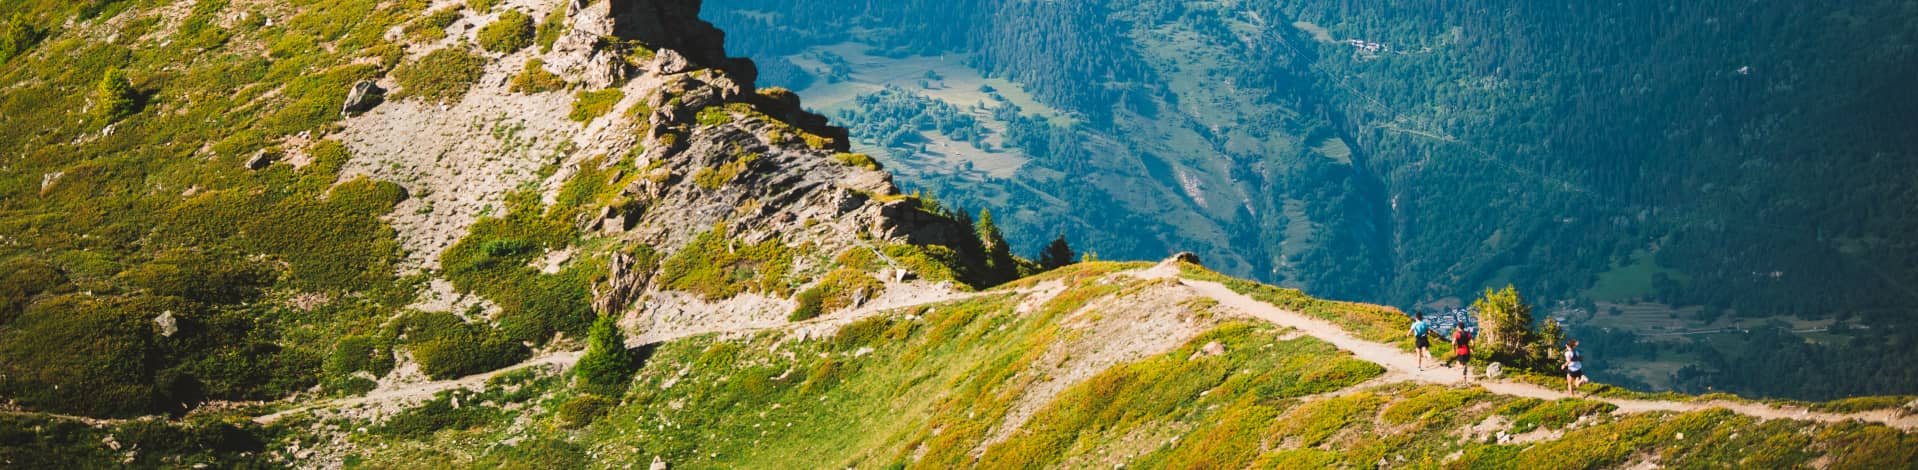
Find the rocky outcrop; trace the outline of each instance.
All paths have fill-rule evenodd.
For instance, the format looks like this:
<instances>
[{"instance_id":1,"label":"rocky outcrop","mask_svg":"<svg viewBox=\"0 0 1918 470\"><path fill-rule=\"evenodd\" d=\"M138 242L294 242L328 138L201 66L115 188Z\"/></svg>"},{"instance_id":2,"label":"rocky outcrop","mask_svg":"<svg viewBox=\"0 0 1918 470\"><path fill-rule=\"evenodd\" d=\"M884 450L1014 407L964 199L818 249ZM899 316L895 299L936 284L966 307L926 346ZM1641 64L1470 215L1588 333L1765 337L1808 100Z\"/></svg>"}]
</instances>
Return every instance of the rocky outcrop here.
<instances>
[{"instance_id":1,"label":"rocky outcrop","mask_svg":"<svg viewBox=\"0 0 1918 470\"><path fill-rule=\"evenodd\" d=\"M644 67L659 75L674 75L700 69L720 70L749 92L758 70L749 60L727 57L724 50L724 33L698 17L701 2L697 0L611 0L582 6L577 2L569 2L567 6L572 25L568 32L556 41L548 64L572 81L594 88L605 88L635 75L634 68ZM651 62L633 63L636 47L653 52Z\"/></svg>"},{"instance_id":2,"label":"rocky outcrop","mask_svg":"<svg viewBox=\"0 0 1918 470\"><path fill-rule=\"evenodd\" d=\"M386 91L370 81L362 81L355 84L350 90L341 110L343 115L354 115L366 112L383 101L383 96Z\"/></svg>"}]
</instances>

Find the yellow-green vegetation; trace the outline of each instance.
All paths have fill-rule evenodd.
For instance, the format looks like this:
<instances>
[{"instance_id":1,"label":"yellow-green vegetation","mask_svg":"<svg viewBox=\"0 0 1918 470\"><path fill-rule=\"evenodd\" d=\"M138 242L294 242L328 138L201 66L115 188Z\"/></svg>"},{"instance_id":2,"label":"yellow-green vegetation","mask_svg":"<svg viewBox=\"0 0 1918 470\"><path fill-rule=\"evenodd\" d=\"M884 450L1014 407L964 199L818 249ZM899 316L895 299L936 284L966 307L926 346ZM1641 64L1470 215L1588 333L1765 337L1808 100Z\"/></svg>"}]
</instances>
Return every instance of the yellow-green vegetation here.
<instances>
[{"instance_id":1,"label":"yellow-green vegetation","mask_svg":"<svg viewBox=\"0 0 1918 470\"><path fill-rule=\"evenodd\" d=\"M583 170L561 188L565 198L551 207L542 206L538 192L529 188L509 194L504 217L485 217L474 223L467 236L441 254L442 273L459 291L475 293L499 305L498 329L513 340L543 344L557 332L576 338L583 337L595 317L590 305L590 283L604 268L603 261L589 256L573 262L556 274L546 274L531 265L533 260L551 251L566 249L581 235L572 223L581 214L598 207L609 175L595 168Z\"/></svg>"},{"instance_id":2,"label":"yellow-green vegetation","mask_svg":"<svg viewBox=\"0 0 1918 470\"><path fill-rule=\"evenodd\" d=\"M597 91L581 91L577 93L568 118L577 122L589 122L610 112L625 96L622 90L614 88Z\"/></svg>"},{"instance_id":3,"label":"yellow-green vegetation","mask_svg":"<svg viewBox=\"0 0 1918 470\"><path fill-rule=\"evenodd\" d=\"M455 314L442 312L414 312L395 320L389 327L391 337L399 338L415 359L420 363L422 372L433 379L449 379L497 369L519 362L530 355L530 351L518 342L504 337L488 325L467 323Z\"/></svg>"},{"instance_id":4,"label":"yellow-green vegetation","mask_svg":"<svg viewBox=\"0 0 1918 470\"><path fill-rule=\"evenodd\" d=\"M734 155L732 159L716 168L712 167L704 167L694 174L694 182L700 187L710 190L716 190L730 183L760 158L760 153L742 152Z\"/></svg>"},{"instance_id":5,"label":"yellow-green vegetation","mask_svg":"<svg viewBox=\"0 0 1918 470\"><path fill-rule=\"evenodd\" d=\"M0 414L0 460L10 468L187 468L199 466L211 468L251 468L261 465L260 454L280 443L272 437L273 432L242 418L227 416L200 415L177 421L161 419L141 420L95 425L69 419L8 414ZM124 449L139 449L134 452L121 451L102 444L108 440Z\"/></svg>"},{"instance_id":6,"label":"yellow-green vegetation","mask_svg":"<svg viewBox=\"0 0 1918 470\"><path fill-rule=\"evenodd\" d=\"M713 127L720 126L731 123L735 118L729 108L724 106L713 106L702 109L697 113L696 118L697 123L703 127Z\"/></svg>"},{"instance_id":7,"label":"yellow-green vegetation","mask_svg":"<svg viewBox=\"0 0 1918 470\"><path fill-rule=\"evenodd\" d=\"M841 268L828 274L812 287L800 292L795 299L798 305L787 319L794 321L802 321L854 305L860 301L877 296L884 289L884 285L862 270L851 268Z\"/></svg>"},{"instance_id":8,"label":"yellow-green vegetation","mask_svg":"<svg viewBox=\"0 0 1918 470\"><path fill-rule=\"evenodd\" d=\"M545 70L543 61L537 58L527 60L521 73L514 76L509 85L509 91L524 94L532 94L563 90L568 84L561 77Z\"/></svg>"},{"instance_id":9,"label":"yellow-green vegetation","mask_svg":"<svg viewBox=\"0 0 1918 470\"><path fill-rule=\"evenodd\" d=\"M1616 406L1603 402L1567 398L1548 402L1543 400L1529 399L1521 400L1507 405L1499 410L1499 414L1512 418L1514 433L1525 433L1542 426L1547 429L1558 429L1583 417L1615 410Z\"/></svg>"},{"instance_id":10,"label":"yellow-green vegetation","mask_svg":"<svg viewBox=\"0 0 1918 470\"><path fill-rule=\"evenodd\" d=\"M397 94L401 97L415 97L434 102L459 101L483 73L486 59L468 52L464 47L454 46L433 51L412 62L403 65L394 71L393 75L401 88Z\"/></svg>"},{"instance_id":11,"label":"yellow-green vegetation","mask_svg":"<svg viewBox=\"0 0 1918 470\"><path fill-rule=\"evenodd\" d=\"M860 153L845 153L834 153L833 158L837 161L846 165L874 171L882 170L880 164L874 159L868 155Z\"/></svg>"},{"instance_id":12,"label":"yellow-green vegetation","mask_svg":"<svg viewBox=\"0 0 1918 470\"><path fill-rule=\"evenodd\" d=\"M775 238L750 245L729 238L725 227L716 227L711 231L701 234L665 260L658 280L664 288L694 293L707 300L723 300L745 292L758 292L783 297L791 294L794 284L791 278L793 261L799 250Z\"/></svg>"},{"instance_id":13,"label":"yellow-green vegetation","mask_svg":"<svg viewBox=\"0 0 1918 470\"><path fill-rule=\"evenodd\" d=\"M480 29L476 36L476 41L481 48L491 52L509 54L525 48L533 44L535 26L532 17L516 9L505 11L493 22Z\"/></svg>"},{"instance_id":14,"label":"yellow-green vegetation","mask_svg":"<svg viewBox=\"0 0 1918 470\"><path fill-rule=\"evenodd\" d=\"M490 12L501 0L466 0L464 3L467 8L469 8L478 13L483 14Z\"/></svg>"},{"instance_id":15,"label":"yellow-green vegetation","mask_svg":"<svg viewBox=\"0 0 1918 470\"><path fill-rule=\"evenodd\" d=\"M1115 265L1095 263L1056 274L1069 287L1027 314L1016 313L1025 298L1010 292L887 313L849 323L831 336L800 340L776 330L742 338L694 337L649 348L629 386L615 394L594 393L576 379L573 386L537 381L518 388L496 385L460 401L481 404L471 412L428 404L415 413L435 418L394 421L430 424L385 427L362 440L362 465L452 465L483 453L558 462L664 460L677 467L1037 468L1123 465L1130 468L1335 468L1371 466L1381 460L1413 468L1607 468L1650 458L1673 467L1794 467L1821 459L1836 468L1898 468L1913 458L1914 439L1883 426L1758 420L1722 410L1614 415L1610 404L1576 399L1545 401L1498 395L1483 389L1401 383L1352 389L1384 371L1312 337L1299 337L1269 325L1234 322L1215 327L1166 352L1112 366L1059 391L1022 422L1008 422L1012 409L1052 371L1038 367L1042 359L1072 352L1057 349L1062 339L1085 333L1063 320L1096 300L1139 290L1148 283L1095 274ZM1521 434L1534 429L1559 430L1535 443L1499 444L1495 433ZM540 410L502 405L530 400L498 398L509 391L545 404ZM867 265L881 261L848 250L838 259ZM565 432L567 444L533 444ZM506 447L495 443L516 435L526 441Z\"/></svg>"},{"instance_id":16,"label":"yellow-green vegetation","mask_svg":"<svg viewBox=\"0 0 1918 470\"><path fill-rule=\"evenodd\" d=\"M463 6L457 4L436 10L426 15L407 23L402 32L410 39L423 42L436 41L446 38L446 28L461 18Z\"/></svg>"},{"instance_id":17,"label":"yellow-green vegetation","mask_svg":"<svg viewBox=\"0 0 1918 470\"><path fill-rule=\"evenodd\" d=\"M549 53L556 42L566 31L567 7L554 8L537 26L535 33L535 43L541 47L541 53Z\"/></svg>"},{"instance_id":18,"label":"yellow-green vegetation","mask_svg":"<svg viewBox=\"0 0 1918 470\"><path fill-rule=\"evenodd\" d=\"M1843 399L1814 404L1807 408L1816 411L1840 413L1850 413L1903 407L1914 402L1918 402L1918 397L1912 396L1879 396L1877 397L1860 397Z\"/></svg>"}]
</instances>

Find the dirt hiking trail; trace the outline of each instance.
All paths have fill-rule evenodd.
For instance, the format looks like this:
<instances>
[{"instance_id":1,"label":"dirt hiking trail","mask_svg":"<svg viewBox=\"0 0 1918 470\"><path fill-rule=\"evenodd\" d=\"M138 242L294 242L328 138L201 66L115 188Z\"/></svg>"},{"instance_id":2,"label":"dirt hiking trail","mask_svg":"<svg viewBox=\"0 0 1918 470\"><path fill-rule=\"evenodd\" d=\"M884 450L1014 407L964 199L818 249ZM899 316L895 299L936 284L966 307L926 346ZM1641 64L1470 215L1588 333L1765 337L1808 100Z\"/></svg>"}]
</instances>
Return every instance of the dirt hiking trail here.
<instances>
[{"instance_id":1,"label":"dirt hiking trail","mask_svg":"<svg viewBox=\"0 0 1918 470\"><path fill-rule=\"evenodd\" d=\"M1164 263L1149 269L1122 272L1115 275L1147 279L1179 278L1179 284L1246 316L1281 326L1293 328L1386 368L1386 374L1366 383L1372 385L1409 381L1422 383L1479 386L1492 393L1548 400L1575 397L1558 389L1510 380L1475 378L1467 381L1458 369L1430 366L1420 371L1416 356L1393 345L1359 339L1333 323L1253 299L1216 282L1182 279L1177 264ZM673 331L650 332L628 339L628 348L708 334L746 334L775 329L795 330L810 336L826 336L845 324L887 311L990 295L1028 295L1039 289L1031 288L1009 291L964 292L924 288L911 291L904 298L895 296L850 310L802 322L758 325L730 324L692 325ZM1804 408L1774 406L1761 403L1718 400L1708 401L1667 401L1599 397L1580 395L1575 398L1605 402L1617 406L1615 413L1666 412L1690 412L1718 408L1761 419L1787 419L1826 422L1860 421L1884 424L1907 432L1918 430L1918 415L1907 415L1895 409L1850 413L1815 412ZM253 420L266 425L294 413L315 409L390 404L429 398L440 392L453 389L478 389L495 376L532 367L554 366L562 370L570 368L584 352L567 350L536 357L511 367L455 379L432 381L374 391L364 396L326 400L257 417Z\"/></svg>"},{"instance_id":2,"label":"dirt hiking trail","mask_svg":"<svg viewBox=\"0 0 1918 470\"><path fill-rule=\"evenodd\" d=\"M1426 370L1419 370L1416 356L1393 345L1361 340L1333 323L1259 301L1216 282L1181 279L1180 283L1245 315L1275 324L1294 328L1352 353L1358 358L1384 366L1387 370L1385 381L1411 381L1436 384L1461 384L1467 382L1458 369L1427 365ZM1895 409L1850 413L1818 412L1796 407L1777 407L1766 404L1718 400L1691 402L1625 399L1581 395L1576 398L1606 402L1618 407L1615 413L1632 413L1657 411L1688 412L1719 408L1761 419L1785 419L1836 422L1854 420L1879 423L1907 431L1918 430L1918 416L1904 414ZM1517 381L1485 379L1481 376L1468 382L1497 394L1552 400L1575 397L1560 390ZM1178 276L1177 266L1162 266L1134 273L1140 278L1149 279Z\"/></svg>"}]
</instances>

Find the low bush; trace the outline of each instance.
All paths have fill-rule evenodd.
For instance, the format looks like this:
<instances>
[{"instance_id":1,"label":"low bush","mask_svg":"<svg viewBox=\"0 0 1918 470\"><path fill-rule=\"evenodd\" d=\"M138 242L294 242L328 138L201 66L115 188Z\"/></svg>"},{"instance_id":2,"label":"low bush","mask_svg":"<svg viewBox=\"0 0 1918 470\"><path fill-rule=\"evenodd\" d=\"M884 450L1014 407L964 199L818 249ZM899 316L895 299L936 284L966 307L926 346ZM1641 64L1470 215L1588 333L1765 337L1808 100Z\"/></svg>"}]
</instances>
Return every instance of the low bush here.
<instances>
[{"instance_id":1,"label":"low bush","mask_svg":"<svg viewBox=\"0 0 1918 470\"><path fill-rule=\"evenodd\" d=\"M470 53L461 47L450 47L433 51L412 62L402 65L392 73L401 88L396 94L398 98L416 97L432 102L446 102L457 101L464 96L483 74L486 60Z\"/></svg>"},{"instance_id":2,"label":"low bush","mask_svg":"<svg viewBox=\"0 0 1918 470\"><path fill-rule=\"evenodd\" d=\"M440 393L422 405L401 411L374 428L370 432L380 435L410 439L422 439L442 430L462 430L490 424L504 417L504 413L497 408L483 405L469 398L455 406L454 401L467 393L462 389Z\"/></svg>"},{"instance_id":3,"label":"low bush","mask_svg":"<svg viewBox=\"0 0 1918 470\"><path fill-rule=\"evenodd\" d=\"M563 89L568 85L561 77L545 70L543 61L535 58L527 61L521 73L513 77L509 85L509 91L524 94L532 94L556 91Z\"/></svg>"},{"instance_id":4,"label":"low bush","mask_svg":"<svg viewBox=\"0 0 1918 470\"><path fill-rule=\"evenodd\" d=\"M576 94L572 109L568 116L573 121L585 123L609 113L624 97L624 92L619 89L607 89L598 91L581 91Z\"/></svg>"},{"instance_id":5,"label":"low bush","mask_svg":"<svg viewBox=\"0 0 1918 470\"><path fill-rule=\"evenodd\" d=\"M404 27L403 32L407 37L416 41L436 41L446 37L446 28L462 17L461 5L454 5L436 10L409 23Z\"/></svg>"},{"instance_id":6,"label":"low bush","mask_svg":"<svg viewBox=\"0 0 1918 470\"><path fill-rule=\"evenodd\" d=\"M715 127L731 123L734 119L732 114L726 107L718 106L714 106L701 109L696 116L696 122L703 127Z\"/></svg>"},{"instance_id":7,"label":"low bush","mask_svg":"<svg viewBox=\"0 0 1918 470\"><path fill-rule=\"evenodd\" d=\"M1541 427L1548 429L1558 429L1574 422L1582 417L1611 412L1618 407L1609 403L1568 398L1548 402L1534 399L1517 401L1502 408L1498 412L1513 419L1513 433L1525 433Z\"/></svg>"},{"instance_id":8,"label":"low bush","mask_svg":"<svg viewBox=\"0 0 1918 470\"><path fill-rule=\"evenodd\" d=\"M560 405L556 411L556 415L562 426L571 429L585 427L605 414L618 403L613 400L596 394L582 394Z\"/></svg>"},{"instance_id":9,"label":"low bush","mask_svg":"<svg viewBox=\"0 0 1918 470\"><path fill-rule=\"evenodd\" d=\"M750 245L731 240L723 226L714 230L700 235L663 262L659 281L664 288L694 293L709 301L723 300L748 291L762 292L777 296L790 295L792 284L789 278L795 253L781 240L773 239Z\"/></svg>"},{"instance_id":10,"label":"low bush","mask_svg":"<svg viewBox=\"0 0 1918 470\"><path fill-rule=\"evenodd\" d=\"M566 18L567 7L554 8L537 26L535 33L535 43L541 46L541 53L550 52L556 42L566 31Z\"/></svg>"},{"instance_id":11,"label":"low bush","mask_svg":"<svg viewBox=\"0 0 1918 470\"><path fill-rule=\"evenodd\" d=\"M886 286L861 270L850 268L841 268L828 274L812 287L800 292L796 298L798 305L787 319L791 321L802 321L854 305L878 295Z\"/></svg>"},{"instance_id":12,"label":"low bush","mask_svg":"<svg viewBox=\"0 0 1918 470\"><path fill-rule=\"evenodd\" d=\"M534 23L530 16L518 10L507 10L500 15L497 20L479 30L476 39L480 47L491 52L506 54L516 52L531 45L534 38Z\"/></svg>"},{"instance_id":13,"label":"low bush","mask_svg":"<svg viewBox=\"0 0 1918 470\"><path fill-rule=\"evenodd\" d=\"M414 312L395 321L391 328L394 337L401 338L425 374L434 379L450 379L498 369L517 363L530 355L530 351L523 345L503 337L485 326L466 323L454 314L441 312Z\"/></svg>"},{"instance_id":14,"label":"low bush","mask_svg":"<svg viewBox=\"0 0 1918 470\"><path fill-rule=\"evenodd\" d=\"M878 171L882 169L881 165L870 156L862 153L834 153L833 158L837 161L848 166L863 168L872 171Z\"/></svg>"}]
</instances>

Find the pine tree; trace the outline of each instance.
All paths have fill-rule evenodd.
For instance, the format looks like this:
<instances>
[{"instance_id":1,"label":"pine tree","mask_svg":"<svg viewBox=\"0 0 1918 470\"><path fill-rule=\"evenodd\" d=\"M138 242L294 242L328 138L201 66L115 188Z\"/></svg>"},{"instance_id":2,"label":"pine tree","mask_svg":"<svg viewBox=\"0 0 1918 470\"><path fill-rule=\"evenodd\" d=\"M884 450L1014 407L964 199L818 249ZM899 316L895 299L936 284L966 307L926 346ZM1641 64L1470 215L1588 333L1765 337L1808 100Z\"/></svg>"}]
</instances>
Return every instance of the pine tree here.
<instances>
[{"instance_id":1,"label":"pine tree","mask_svg":"<svg viewBox=\"0 0 1918 470\"><path fill-rule=\"evenodd\" d=\"M93 97L96 115L100 117L102 123L111 123L133 113L136 109L135 92L124 72L116 68L106 70L97 86Z\"/></svg>"},{"instance_id":2,"label":"pine tree","mask_svg":"<svg viewBox=\"0 0 1918 470\"><path fill-rule=\"evenodd\" d=\"M0 25L0 62L5 62L16 56L25 54L39 40L39 33L23 15L17 13L3 25Z\"/></svg>"},{"instance_id":3,"label":"pine tree","mask_svg":"<svg viewBox=\"0 0 1918 470\"><path fill-rule=\"evenodd\" d=\"M634 368L634 357L626 348L624 334L618 327L613 316L601 315L589 329L588 347L575 368L576 379L584 385L595 391L617 392L623 389Z\"/></svg>"},{"instance_id":4,"label":"pine tree","mask_svg":"<svg viewBox=\"0 0 1918 470\"><path fill-rule=\"evenodd\" d=\"M1070 248L1064 235L1062 233L1042 251L1039 261L1042 267L1047 270L1055 269L1075 263L1078 255Z\"/></svg>"},{"instance_id":5,"label":"pine tree","mask_svg":"<svg viewBox=\"0 0 1918 470\"><path fill-rule=\"evenodd\" d=\"M985 251L987 268L989 273L989 283L994 284L1011 280L1019 276L1019 268L1018 261L1013 258L1007 242L996 225L989 210L982 210L976 224L976 233L981 245Z\"/></svg>"}]
</instances>

